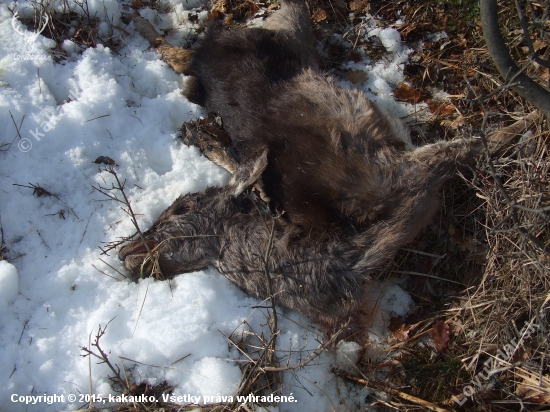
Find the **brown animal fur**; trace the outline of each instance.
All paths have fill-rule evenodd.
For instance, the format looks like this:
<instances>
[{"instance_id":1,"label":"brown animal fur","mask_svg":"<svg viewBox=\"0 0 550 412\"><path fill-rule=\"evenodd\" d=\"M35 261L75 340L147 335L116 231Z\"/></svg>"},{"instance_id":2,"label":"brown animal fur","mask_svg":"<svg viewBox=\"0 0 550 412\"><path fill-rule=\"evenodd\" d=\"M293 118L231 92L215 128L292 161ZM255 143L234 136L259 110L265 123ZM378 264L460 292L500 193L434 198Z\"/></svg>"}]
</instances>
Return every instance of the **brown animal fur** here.
<instances>
[{"instance_id":1,"label":"brown animal fur","mask_svg":"<svg viewBox=\"0 0 550 412\"><path fill-rule=\"evenodd\" d=\"M383 201L366 206L384 213L384 218L374 221L365 229L353 235L342 236L330 232L315 236L298 236L299 228L283 219L266 219L246 196L233 196L231 185L224 188L209 188L205 192L183 195L170 206L144 235L164 274L171 274L201 270L213 266L247 293L262 299L269 297L264 269L264 258L270 237L271 224L274 224L273 249L268 260L269 271L273 279L274 294L277 302L284 306L308 315L332 328L356 314L362 303L362 291L369 276L374 273L403 246L412 240L429 222L438 205L438 193L443 182L453 174L455 160L470 155L470 142L459 141L426 146L389 167L385 167L379 189L387 194ZM121 248L120 256L125 266L137 279L141 273L151 273L153 265L142 242L137 240ZM525 128L537 116L533 115L494 135L492 141L507 140Z\"/></svg>"},{"instance_id":2,"label":"brown animal fur","mask_svg":"<svg viewBox=\"0 0 550 412\"><path fill-rule=\"evenodd\" d=\"M225 129L231 137L233 145L241 160L240 176L245 176L259 153L266 153L268 161L261 177L268 199L272 199L274 208L284 209L286 218L307 233L313 230L337 230L343 227L359 228L376 217L365 205L372 203L372 198L385 195L376 191L380 179L371 163L374 158L382 162L401 155L404 149L411 146L406 131L401 122L379 108L358 90L342 90L332 78L327 78L319 73L311 26L305 5L299 2L283 2L280 10L267 20L264 28L227 31L219 27L212 27L200 46L195 50L189 66L190 79L185 93L189 99L221 115ZM243 187L238 178L233 178L236 195Z\"/></svg>"},{"instance_id":3,"label":"brown animal fur","mask_svg":"<svg viewBox=\"0 0 550 412\"><path fill-rule=\"evenodd\" d=\"M408 139L399 138L400 124L357 91L345 91L317 72L309 42L311 33L303 5L289 2L266 22L267 29L248 29L231 32L212 31L205 41L210 50L198 49L190 66L196 77L188 94L223 116L224 123L242 160L230 185L224 188L211 188L202 193L180 196L144 234L164 274L201 270L212 265L246 292L260 298L268 298L263 259L269 239L271 221L257 211L250 200L235 193L254 183L260 169L265 168L262 177L268 195L281 203L291 219L274 219L274 246L268 262L277 301L284 306L312 316L332 327L356 312L361 305L361 287L365 280L428 224L437 207L441 185L454 174L457 163L470 163L481 147L478 139L434 143L411 151L404 150ZM136 276L151 269L144 245L138 241L125 246L120 253L126 268ZM492 137L495 146L521 130L534 116Z\"/></svg>"}]
</instances>

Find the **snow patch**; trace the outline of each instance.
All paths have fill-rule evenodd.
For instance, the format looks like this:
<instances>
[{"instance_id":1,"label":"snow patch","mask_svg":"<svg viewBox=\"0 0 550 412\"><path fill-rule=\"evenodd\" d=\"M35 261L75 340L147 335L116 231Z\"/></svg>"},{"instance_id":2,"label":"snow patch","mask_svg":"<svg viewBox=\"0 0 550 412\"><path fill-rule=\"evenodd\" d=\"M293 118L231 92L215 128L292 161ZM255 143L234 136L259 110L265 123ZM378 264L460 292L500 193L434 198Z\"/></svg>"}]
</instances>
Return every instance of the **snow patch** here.
<instances>
[{"instance_id":1,"label":"snow patch","mask_svg":"<svg viewBox=\"0 0 550 412\"><path fill-rule=\"evenodd\" d=\"M13 303L17 296L18 292L18 273L16 267L10 263L6 261L0 261L0 305L4 306L6 304Z\"/></svg>"}]
</instances>

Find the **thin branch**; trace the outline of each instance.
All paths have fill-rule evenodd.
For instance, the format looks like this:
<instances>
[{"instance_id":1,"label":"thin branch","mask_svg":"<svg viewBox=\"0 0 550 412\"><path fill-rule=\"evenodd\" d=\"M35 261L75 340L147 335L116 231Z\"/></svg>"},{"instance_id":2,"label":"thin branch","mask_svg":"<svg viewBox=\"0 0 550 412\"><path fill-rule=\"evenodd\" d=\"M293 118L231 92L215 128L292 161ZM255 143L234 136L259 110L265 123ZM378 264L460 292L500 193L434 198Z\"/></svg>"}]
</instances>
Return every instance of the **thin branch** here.
<instances>
[{"instance_id":1,"label":"thin branch","mask_svg":"<svg viewBox=\"0 0 550 412\"><path fill-rule=\"evenodd\" d=\"M550 62L546 60L539 58L535 51L528 28L528 26L519 0L515 0L516 7L518 15L519 15L522 28L524 35L524 39L528 47L531 59L543 67L550 68Z\"/></svg>"},{"instance_id":2,"label":"thin branch","mask_svg":"<svg viewBox=\"0 0 550 412\"><path fill-rule=\"evenodd\" d=\"M96 270L104 275L109 277L117 281L118 282L122 281L121 280L111 275L110 275L103 271L99 269L93 264L91 264Z\"/></svg>"},{"instance_id":3,"label":"thin branch","mask_svg":"<svg viewBox=\"0 0 550 412\"><path fill-rule=\"evenodd\" d=\"M489 169L489 173L493 179L499 192L503 197L505 201L510 208L510 216L517 230L521 233L532 243L537 247L544 251L548 251L549 248L522 226L517 214L517 210L522 210L530 212L545 213L548 207L541 209L533 209L524 207L511 198L502 181L501 176L497 172L493 161L491 155L489 143L485 133L488 117L488 111L481 100L480 102L484 112L484 116L480 135L484 150L485 157L485 161ZM477 98L476 90L471 86L470 82L465 78L467 84Z\"/></svg>"},{"instance_id":4,"label":"thin branch","mask_svg":"<svg viewBox=\"0 0 550 412\"><path fill-rule=\"evenodd\" d=\"M108 189L98 185L99 187L91 186L96 190L111 199L125 205L128 209L121 209L130 216L131 221L135 228L147 251L149 259L154 263L156 260L145 238L145 237L138 224L136 216L131 206L131 203L126 195L124 188L126 181L125 179L122 183L113 167L108 167L104 170L113 175L116 181L116 186L112 185L112 189ZM123 195L123 201L110 193L110 190L118 190ZM157 265L157 270L161 278L163 276L160 266ZM102 250L104 254L107 252Z\"/></svg>"},{"instance_id":5,"label":"thin branch","mask_svg":"<svg viewBox=\"0 0 550 412\"><path fill-rule=\"evenodd\" d=\"M346 323L342 324L338 331L332 335L330 339L326 342L319 345L313 352L310 356L303 361L295 365L290 365L283 367L267 367L261 368L267 372L280 372L297 369L301 369L323 353L326 349L334 345L339 337L347 328L349 324L349 320Z\"/></svg>"},{"instance_id":6,"label":"thin branch","mask_svg":"<svg viewBox=\"0 0 550 412\"><path fill-rule=\"evenodd\" d=\"M274 294L272 280L269 269L269 260L271 255L273 244L275 225L276 221L272 217L272 225L264 259L264 272L266 276L268 289L269 298L271 306L271 312L270 327L271 337L270 342L271 350L268 356L268 363L272 364L275 351L276 342L276 338L279 332L278 327L278 322L276 309L275 296Z\"/></svg>"},{"instance_id":7,"label":"thin branch","mask_svg":"<svg viewBox=\"0 0 550 412\"><path fill-rule=\"evenodd\" d=\"M103 350L100 345L100 340L104 335L108 325L113 320L111 319L103 329L100 324L97 333L95 337L94 343L91 344L92 347L96 347L99 353L100 354L95 353L90 349L86 347L81 347L81 350L86 353L81 357L91 356L90 355L95 357L108 366L110 370L114 373L114 377L122 387L129 391L130 389L129 385L127 385L124 379L120 376L120 370L117 370L110 361L107 354Z\"/></svg>"},{"instance_id":8,"label":"thin branch","mask_svg":"<svg viewBox=\"0 0 550 412\"><path fill-rule=\"evenodd\" d=\"M381 390L386 391L393 395L397 396L405 400L421 406L427 410L438 412L451 412L449 409L443 408L435 404L414 396L390 387L386 385L379 383L375 381L368 381L365 379L356 377L340 372L339 375L344 378L353 382L355 382L368 387L373 387Z\"/></svg>"}]
</instances>

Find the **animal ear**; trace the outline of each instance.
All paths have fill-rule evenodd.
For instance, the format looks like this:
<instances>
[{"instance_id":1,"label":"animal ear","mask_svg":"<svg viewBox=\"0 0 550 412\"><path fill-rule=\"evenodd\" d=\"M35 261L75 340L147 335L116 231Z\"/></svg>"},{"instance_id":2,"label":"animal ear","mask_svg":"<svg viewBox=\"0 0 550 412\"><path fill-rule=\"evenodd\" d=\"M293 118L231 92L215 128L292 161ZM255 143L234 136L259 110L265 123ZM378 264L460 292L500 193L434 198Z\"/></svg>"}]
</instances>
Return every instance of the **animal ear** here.
<instances>
[{"instance_id":1,"label":"animal ear","mask_svg":"<svg viewBox=\"0 0 550 412\"><path fill-rule=\"evenodd\" d=\"M246 189L258 181L268 165L267 155L268 151L266 147L262 147L251 156L244 162L240 164L229 182L229 187L232 194L236 196L242 193Z\"/></svg>"}]
</instances>

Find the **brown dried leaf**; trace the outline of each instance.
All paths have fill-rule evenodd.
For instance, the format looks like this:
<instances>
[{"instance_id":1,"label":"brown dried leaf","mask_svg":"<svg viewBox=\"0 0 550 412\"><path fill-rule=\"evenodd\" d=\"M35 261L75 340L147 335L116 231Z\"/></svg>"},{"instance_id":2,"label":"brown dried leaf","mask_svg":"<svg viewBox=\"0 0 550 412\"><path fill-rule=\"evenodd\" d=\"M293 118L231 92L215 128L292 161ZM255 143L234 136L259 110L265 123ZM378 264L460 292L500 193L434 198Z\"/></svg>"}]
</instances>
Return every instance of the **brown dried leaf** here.
<instances>
[{"instance_id":1,"label":"brown dried leaf","mask_svg":"<svg viewBox=\"0 0 550 412\"><path fill-rule=\"evenodd\" d=\"M522 398L522 399L541 404L550 404L550 376L546 375L543 376L539 383L539 376L520 369L516 372L516 376L522 378L522 382L517 385L516 394Z\"/></svg>"},{"instance_id":2,"label":"brown dried leaf","mask_svg":"<svg viewBox=\"0 0 550 412\"><path fill-rule=\"evenodd\" d=\"M208 20L210 21L214 21L219 19L223 13L217 10L212 9L209 13L208 11Z\"/></svg>"},{"instance_id":3,"label":"brown dried leaf","mask_svg":"<svg viewBox=\"0 0 550 412\"><path fill-rule=\"evenodd\" d=\"M131 3L131 7L136 10L141 9L143 6L143 1L141 0L136 0Z\"/></svg>"},{"instance_id":4,"label":"brown dried leaf","mask_svg":"<svg viewBox=\"0 0 550 412\"><path fill-rule=\"evenodd\" d=\"M327 20L328 16L327 12L325 10L321 9L317 9L313 14L311 18L313 22L318 23L322 21Z\"/></svg>"},{"instance_id":5,"label":"brown dried leaf","mask_svg":"<svg viewBox=\"0 0 550 412\"><path fill-rule=\"evenodd\" d=\"M406 324L402 322L400 318L392 317L390 320L390 324L389 329L391 332L393 337L397 340L401 342L405 341L409 339L409 334L410 328Z\"/></svg>"},{"instance_id":6,"label":"brown dried leaf","mask_svg":"<svg viewBox=\"0 0 550 412\"><path fill-rule=\"evenodd\" d=\"M459 127L464 125L465 124L465 120L463 116L459 115L454 119L444 119L439 123L444 126L449 127L453 129L457 129Z\"/></svg>"},{"instance_id":7,"label":"brown dried leaf","mask_svg":"<svg viewBox=\"0 0 550 412\"><path fill-rule=\"evenodd\" d=\"M537 52L542 49L546 47L547 47L547 43L538 39L536 39L533 43L533 47L536 52Z\"/></svg>"},{"instance_id":8,"label":"brown dried leaf","mask_svg":"<svg viewBox=\"0 0 550 412\"><path fill-rule=\"evenodd\" d=\"M431 100L431 99L427 101L429 109L434 115L441 116L447 116L452 114L456 112L455 107L452 103L437 101Z\"/></svg>"},{"instance_id":9,"label":"brown dried leaf","mask_svg":"<svg viewBox=\"0 0 550 412\"><path fill-rule=\"evenodd\" d=\"M450 340L451 333L450 326L446 323L442 321L437 321L434 325L432 329L430 330L430 334L433 340L434 345L438 353L442 353L447 347L447 345Z\"/></svg>"},{"instance_id":10,"label":"brown dried leaf","mask_svg":"<svg viewBox=\"0 0 550 412\"><path fill-rule=\"evenodd\" d=\"M211 13L213 12L224 13L224 15L227 11L227 4L226 0L218 0L213 4L211 9Z\"/></svg>"},{"instance_id":11,"label":"brown dried leaf","mask_svg":"<svg viewBox=\"0 0 550 412\"><path fill-rule=\"evenodd\" d=\"M99 156L93 163L99 164L103 164L111 166L118 166L118 165L114 160L107 156Z\"/></svg>"},{"instance_id":12,"label":"brown dried leaf","mask_svg":"<svg viewBox=\"0 0 550 412\"><path fill-rule=\"evenodd\" d=\"M248 15L250 16L254 16L259 11L259 7L252 1L251 1L247 3L248 9Z\"/></svg>"},{"instance_id":13,"label":"brown dried leaf","mask_svg":"<svg viewBox=\"0 0 550 412\"><path fill-rule=\"evenodd\" d=\"M402 83L393 91L396 98L402 101L414 104L428 99L428 95L420 90L413 89L406 84Z\"/></svg>"},{"instance_id":14,"label":"brown dried leaf","mask_svg":"<svg viewBox=\"0 0 550 412\"><path fill-rule=\"evenodd\" d=\"M351 2L350 2L349 6L350 10L356 13L361 13L363 12L368 13L369 11L369 0L355 0Z\"/></svg>"},{"instance_id":15,"label":"brown dried leaf","mask_svg":"<svg viewBox=\"0 0 550 412\"><path fill-rule=\"evenodd\" d=\"M537 39L533 43L533 47L535 51L536 52L540 52L538 51L544 48L548 45L544 42ZM529 47L527 46L522 46L521 49L523 53L528 54L529 54Z\"/></svg>"}]
</instances>

